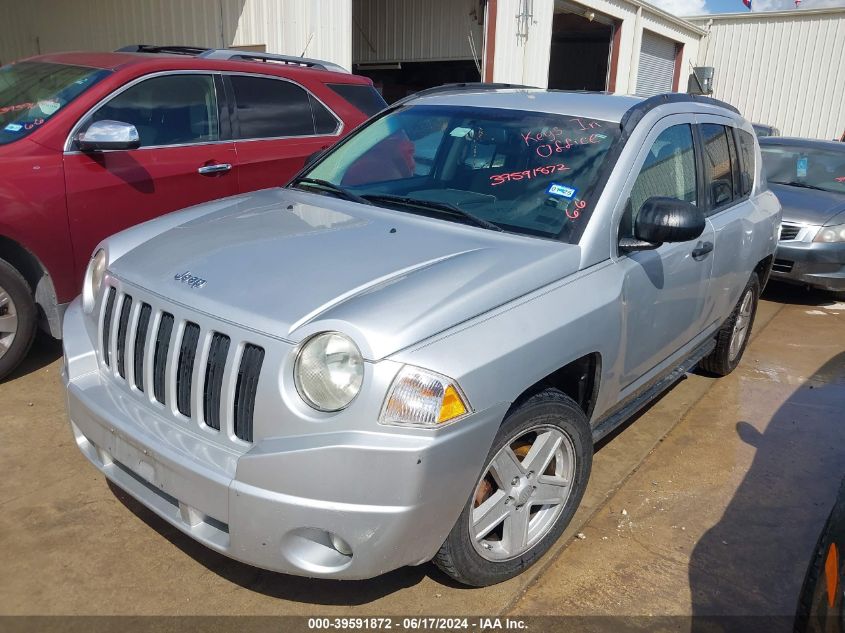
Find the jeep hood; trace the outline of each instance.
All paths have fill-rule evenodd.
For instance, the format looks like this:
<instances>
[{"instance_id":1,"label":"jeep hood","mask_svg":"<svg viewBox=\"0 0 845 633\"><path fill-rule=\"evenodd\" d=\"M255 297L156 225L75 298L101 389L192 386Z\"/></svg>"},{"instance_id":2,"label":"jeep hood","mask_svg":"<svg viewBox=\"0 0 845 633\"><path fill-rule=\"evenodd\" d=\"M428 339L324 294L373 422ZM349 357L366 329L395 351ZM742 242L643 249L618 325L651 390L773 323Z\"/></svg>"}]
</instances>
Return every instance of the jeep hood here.
<instances>
[{"instance_id":1,"label":"jeep hood","mask_svg":"<svg viewBox=\"0 0 845 633\"><path fill-rule=\"evenodd\" d=\"M162 219L163 230L110 263L110 270L121 278L187 307L293 343L315 332L330 329L344 332L353 337L367 359L377 360L579 270L580 248L560 242L497 232L398 211L370 207L327 196L293 190L274 189L202 205L210 211L197 217L198 206L189 212L184 223L174 225L171 217ZM147 232L155 228L155 221L146 226Z\"/></svg>"}]
</instances>

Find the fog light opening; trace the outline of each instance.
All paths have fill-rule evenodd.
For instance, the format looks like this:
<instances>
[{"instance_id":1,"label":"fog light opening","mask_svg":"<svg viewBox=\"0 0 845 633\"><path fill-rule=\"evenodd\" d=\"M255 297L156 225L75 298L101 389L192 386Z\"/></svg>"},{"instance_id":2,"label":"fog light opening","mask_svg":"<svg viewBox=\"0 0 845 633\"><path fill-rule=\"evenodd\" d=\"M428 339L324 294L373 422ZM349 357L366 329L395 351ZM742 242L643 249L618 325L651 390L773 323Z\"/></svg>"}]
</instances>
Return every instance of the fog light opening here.
<instances>
[{"instance_id":1,"label":"fog light opening","mask_svg":"<svg viewBox=\"0 0 845 633\"><path fill-rule=\"evenodd\" d=\"M339 553L345 556L351 557L353 553L352 552L351 548L347 542L337 535L333 533L329 533L330 535L330 541L333 548Z\"/></svg>"}]
</instances>

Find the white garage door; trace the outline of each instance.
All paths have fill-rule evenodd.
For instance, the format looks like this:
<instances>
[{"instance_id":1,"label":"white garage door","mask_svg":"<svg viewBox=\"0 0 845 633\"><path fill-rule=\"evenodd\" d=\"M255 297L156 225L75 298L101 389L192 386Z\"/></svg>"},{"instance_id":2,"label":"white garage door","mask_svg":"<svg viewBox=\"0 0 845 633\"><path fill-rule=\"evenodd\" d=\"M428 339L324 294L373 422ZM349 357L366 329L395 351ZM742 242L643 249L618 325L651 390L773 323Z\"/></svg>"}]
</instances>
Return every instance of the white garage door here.
<instances>
[{"instance_id":1,"label":"white garage door","mask_svg":"<svg viewBox=\"0 0 845 633\"><path fill-rule=\"evenodd\" d=\"M661 93L672 92L675 66L676 42L647 31L643 29L636 93L637 95L646 97Z\"/></svg>"}]
</instances>

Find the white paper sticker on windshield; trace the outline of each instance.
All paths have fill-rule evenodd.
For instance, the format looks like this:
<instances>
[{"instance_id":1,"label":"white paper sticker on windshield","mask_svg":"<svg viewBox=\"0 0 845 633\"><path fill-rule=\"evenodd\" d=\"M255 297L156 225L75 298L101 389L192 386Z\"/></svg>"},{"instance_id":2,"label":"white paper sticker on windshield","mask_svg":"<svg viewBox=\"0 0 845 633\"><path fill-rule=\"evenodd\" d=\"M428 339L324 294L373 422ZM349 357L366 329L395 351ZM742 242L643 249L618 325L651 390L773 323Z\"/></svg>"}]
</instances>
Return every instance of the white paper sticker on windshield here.
<instances>
[{"instance_id":1,"label":"white paper sticker on windshield","mask_svg":"<svg viewBox=\"0 0 845 633\"><path fill-rule=\"evenodd\" d=\"M566 186L561 184L554 183L549 186L547 190L547 194L551 195L565 198L571 200L575 196L577 192L576 188Z\"/></svg>"},{"instance_id":2,"label":"white paper sticker on windshield","mask_svg":"<svg viewBox=\"0 0 845 633\"><path fill-rule=\"evenodd\" d=\"M464 138L472 134L472 129L465 127L456 127L450 132L450 136L458 138Z\"/></svg>"},{"instance_id":3,"label":"white paper sticker on windshield","mask_svg":"<svg viewBox=\"0 0 845 633\"><path fill-rule=\"evenodd\" d=\"M5 131L14 132L18 132L22 130L23 126L19 124L11 123L7 125L6 125L4 129Z\"/></svg>"},{"instance_id":4,"label":"white paper sticker on windshield","mask_svg":"<svg viewBox=\"0 0 845 633\"><path fill-rule=\"evenodd\" d=\"M47 116L51 116L61 108L61 103L57 101L53 100L43 100L38 102L38 108Z\"/></svg>"}]
</instances>

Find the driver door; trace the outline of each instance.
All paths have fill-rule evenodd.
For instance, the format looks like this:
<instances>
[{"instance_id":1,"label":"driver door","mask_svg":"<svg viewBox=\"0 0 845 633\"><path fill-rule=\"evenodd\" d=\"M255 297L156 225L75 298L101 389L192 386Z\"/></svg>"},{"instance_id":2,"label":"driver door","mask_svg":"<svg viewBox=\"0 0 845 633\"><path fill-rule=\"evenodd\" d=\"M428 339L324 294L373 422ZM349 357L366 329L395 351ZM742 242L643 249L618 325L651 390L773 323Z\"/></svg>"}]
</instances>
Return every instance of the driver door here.
<instances>
[{"instance_id":1,"label":"driver door","mask_svg":"<svg viewBox=\"0 0 845 633\"><path fill-rule=\"evenodd\" d=\"M81 152L74 145L64 156L68 218L75 256L77 276L81 277L93 250L102 239L126 228L182 208L238 193L237 158L233 141L223 141L228 137L227 120L220 114L218 83L212 74L180 72L143 79L122 89L84 118L77 131L85 130L93 121L114 120L134 125L139 132L141 147L137 149Z\"/></svg>"},{"instance_id":2,"label":"driver door","mask_svg":"<svg viewBox=\"0 0 845 633\"><path fill-rule=\"evenodd\" d=\"M708 220L702 235L691 242L665 243L656 249L617 254L617 262L623 269L623 342L620 386L622 398L635 391L662 373L668 363L685 354L689 345L704 329L708 307L713 254L714 229ZM633 237L636 218L642 204L650 197L661 196L676 198L701 206L703 200L695 145L693 124L688 116L672 116L662 120L651 130L638 156L624 189L618 214L618 237Z\"/></svg>"}]
</instances>

